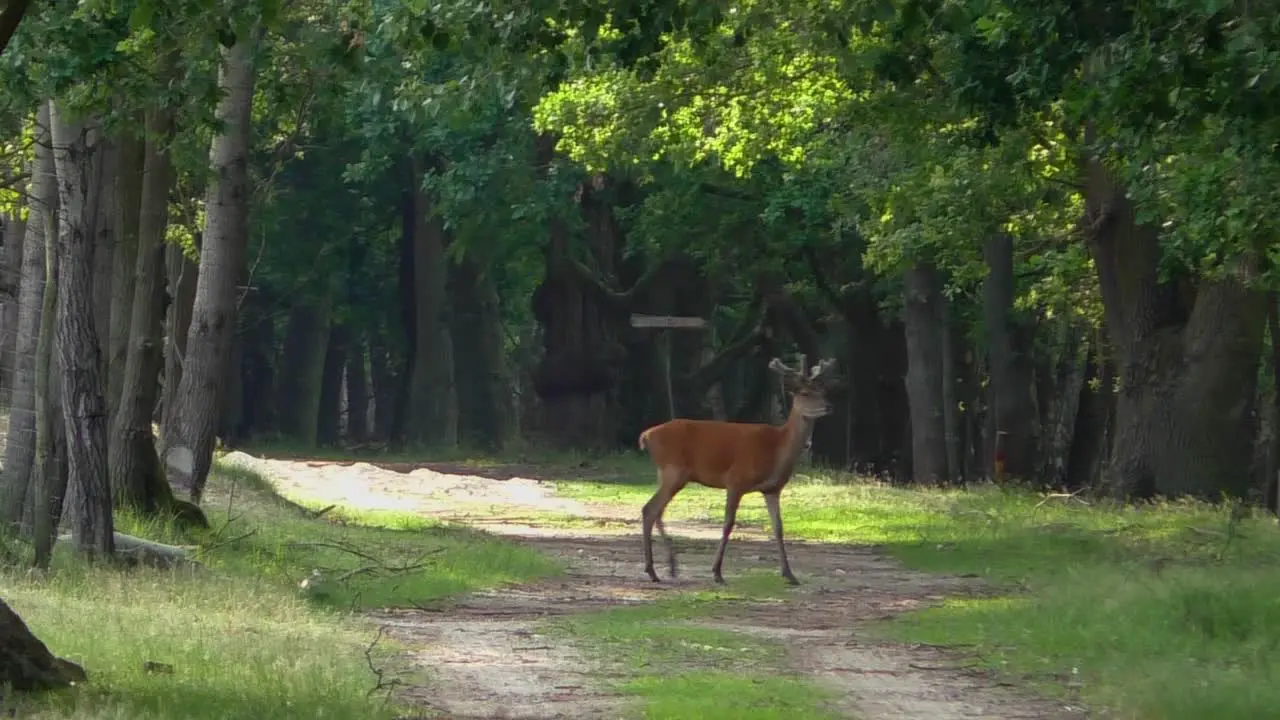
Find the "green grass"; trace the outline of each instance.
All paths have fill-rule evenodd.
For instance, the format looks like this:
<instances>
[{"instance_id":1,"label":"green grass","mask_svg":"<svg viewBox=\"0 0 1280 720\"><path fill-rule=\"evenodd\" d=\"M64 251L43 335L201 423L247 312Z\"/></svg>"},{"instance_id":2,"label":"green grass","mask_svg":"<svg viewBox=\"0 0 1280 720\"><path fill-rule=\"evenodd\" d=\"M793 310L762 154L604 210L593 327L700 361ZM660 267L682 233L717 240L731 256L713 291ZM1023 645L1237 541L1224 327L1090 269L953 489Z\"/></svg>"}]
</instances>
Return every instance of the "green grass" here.
<instances>
[{"instance_id":1,"label":"green grass","mask_svg":"<svg viewBox=\"0 0 1280 720\"><path fill-rule=\"evenodd\" d=\"M43 577L17 570L0 572L0 593L54 652L85 666L91 683L72 691L47 695L20 710L21 717L76 718L263 718L394 718L383 693L366 696L377 683L370 666L390 668L392 644L384 640L366 656L375 628L349 614L350 608L423 604L460 592L559 573L560 566L534 551L479 533L439 526L421 518L391 513L347 513L337 508L317 521L270 493L263 479L238 468L220 467L213 477L205 505L215 529L184 535L163 524L119 517L118 530L165 542L192 544L205 569L164 571L142 568L126 571L84 566L60 545L52 571ZM316 590L304 592L297 585L317 569L325 579ZM172 674L149 674L143 667L148 660L172 666Z\"/></svg>"},{"instance_id":2,"label":"green grass","mask_svg":"<svg viewBox=\"0 0 1280 720\"><path fill-rule=\"evenodd\" d=\"M937 608L905 615L879 629L889 638L964 648L990 667L1053 692L1068 688L1090 703L1113 709L1111 717L1176 719L1265 717L1280 706L1280 536L1274 519L1250 518L1233 522L1227 508L1191 501L1136 506L1055 498L987 486L968 490L901 489L819 473L796 481L784 492L783 509L788 538L876 545L911 568L935 572L979 574L1006 591L990 598L954 599ZM639 508L654 490L651 470L622 482L562 480L558 489L567 497ZM691 486L671 504L670 517L721 522L724 493ZM744 499L738 522L764 528L768 520L760 497Z\"/></svg>"},{"instance_id":3,"label":"green grass","mask_svg":"<svg viewBox=\"0 0 1280 720\"><path fill-rule=\"evenodd\" d=\"M722 609L724 604L779 594L780 590L771 576L748 574L731 591L686 593L657 602L573 616L552 623L552 631L570 635L577 643L590 648L623 679L615 684L616 690L639 699L645 718L656 720L738 718L804 720L827 720L838 716L826 707L831 694L786 670L786 649L779 643L741 633L697 625L696 619Z\"/></svg>"}]
</instances>

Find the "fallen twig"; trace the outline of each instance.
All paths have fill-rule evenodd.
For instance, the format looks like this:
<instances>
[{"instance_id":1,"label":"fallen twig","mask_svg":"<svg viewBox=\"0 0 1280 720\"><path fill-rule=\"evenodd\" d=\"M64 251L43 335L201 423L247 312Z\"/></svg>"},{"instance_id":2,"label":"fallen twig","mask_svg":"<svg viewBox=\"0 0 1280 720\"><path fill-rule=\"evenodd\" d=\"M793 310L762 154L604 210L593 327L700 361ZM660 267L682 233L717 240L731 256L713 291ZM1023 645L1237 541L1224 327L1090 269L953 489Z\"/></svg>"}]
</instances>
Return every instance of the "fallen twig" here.
<instances>
[{"instance_id":1,"label":"fallen twig","mask_svg":"<svg viewBox=\"0 0 1280 720\"><path fill-rule=\"evenodd\" d=\"M321 541L297 541L288 543L285 547L296 548L302 548L306 547L315 548L327 548L341 551L363 559L381 566L386 566L379 559L345 543Z\"/></svg>"},{"instance_id":2,"label":"fallen twig","mask_svg":"<svg viewBox=\"0 0 1280 720\"><path fill-rule=\"evenodd\" d=\"M1088 507L1091 504L1077 496L1085 490L1082 488L1072 493L1051 493L1046 495L1040 502L1035 505L1033 509L1038 509L1044 505L1049 501L1053 499L1062 499L1068 502L1073 500Z\"/></svg>"},{"instance_id":3,"label":"fallen twig","mask_svg":"<svg viewBox=\"0 0 1280 720\"><path fill-rule=\"evenodd\" d=\"M390 699L391 690L404 683L398 678L384 679L385 670L376 666L371 655L386 631L386 626L380 626L373 640L367 647L364 652L368 668L373 673L376 681L374 687L367 692L367 697L382 689L387 691L387 700Z\"/></svg>"},{"instance_id":4,"label":"fallen twig","mask_svg":"<svg viewBox=\"0 0 1280 720\"><path fill-rule=\"evenodd\" d=\"M200 549L204 552L208 552L230 545L248 538L256 534L258 529L254 528L242 534L232 538L224 539L218 542L204 546Z\"/></svg>"}]
</instances>

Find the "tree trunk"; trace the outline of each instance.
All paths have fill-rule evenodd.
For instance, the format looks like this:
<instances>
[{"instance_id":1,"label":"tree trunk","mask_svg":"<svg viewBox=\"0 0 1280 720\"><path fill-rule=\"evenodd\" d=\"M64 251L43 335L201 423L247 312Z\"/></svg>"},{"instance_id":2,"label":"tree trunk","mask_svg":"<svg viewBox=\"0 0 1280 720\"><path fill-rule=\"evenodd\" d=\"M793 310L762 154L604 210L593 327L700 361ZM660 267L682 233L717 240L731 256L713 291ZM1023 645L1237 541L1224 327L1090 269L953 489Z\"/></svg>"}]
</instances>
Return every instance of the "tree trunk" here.
<instances>
[{"instance_id":1,"label":"tree trunk","mask_svg":"<svg viewBox=\"0 0 1280 720\"><path fill-rule=\"evenodd\" d=\"M359 443L367 440L370 436L369 411L369 379L367 365L365 336L354 332L346 359L346 377L348 405L347 437L353 442Z\"/></svg>"},{"instance_id":2,"label":"tree trunk","mask_svg":"<svg viewBox=\"0 0 1280 720\"><path fill-rule=\"evenodd\" d=\"M219 83L226 91L218 105L216 116L223 124L223 132L213 140L210 155L215 177L206 196L206 221L196 289L182 375L174 405L176 428L174 447L183 446L191 452L192 464L189 474L179 467L171 467L171 477L177 477L176 486L188 491L193 502L199 503L210 469L224 376L235 324L237 283L245 263L250 195L248 165L251 146L251 113L255 79L255 56L262 32L256 27L238 37L234 45L225 51Z\"/></svg>"},{"instance_id":3,"label":"tree trunk","mask_svg":"<svg viewBox=\"0 0 1280 720\"><path fill-rule=\"evenodd\" d=\"M242 348L241 383L243 393L241 427L237 435L245 439L264 436L274 433L277 427L274 400L276 385L274 368L275 358L275 336L274 307L269 306L258 293L251 293L242 307L242 312L245 317L241 333Z\"/></svg>"},{"instance_id":4,"label":"tree trunk","mask_svg":"<svg viewBox=\"0 0 1280 720\"><path fill-rule=\"evenodd\" d=\"M86 673L79 665L57 657L30 630L22 619L0 598L0 686L24 692L62 688L87 679Z\"/></svg>"},{"instance_id":5,"label":"tree trunk","mask_svg":"<svg viewBox=\"0 0 1280 720\"><path fill-rule=\"evenodd\" d=\"M167 309L165 323L165 339L160 448L170 447L170 439L177 426L176 403L177 389L181 382L187 338L190 328L198 274L198 266L186 257L181 247L171 244L166 246L166 291L170 299Z\"/></svg>"},{"instance_id":6,"label":"tree trunk","mask_svg":"<svg viewBox=\"0 0 1280 720\"><path fill-rule=\"evenodd\" d=\"M1051 488L1062 488L1069 484L1069 468L1072 449L1076 442L1075 435L1087 370L1089 347L1079 329L1064 319L1058 321L1062 337L1058 344L1061 348L1060 356L1054 364L1052 398L1049 402L1042 446L1042 461L1039 477L1040 486Z\"/></svg>"},{"instance_id":7,"label":"tree trunk","mask_svg":"<svg viewBox=\"0 0 1280 720\"><path fill-rule=\"evenodd\" d=\"M937 271L931 263L920 262L907 269L904 275L904 307L903 312L908 360L906 383L911 424L913 479L920 484L940 484L949 477L943 385L943 334L945 326L941 321L943 300Z\"/></svg>"},{"instance_id":8,"label":"tree trunk","mask_svg":"<svg viewBox=\"0 0 1280 720\"><path fill-rule=\"evenodd\" d=\"M100 142L98 130L69 115L55 101L50 110L53 146L59 189L57 344L63 383L62 398L66 422L69 482L75 487L72 532L78 550L90 556L108 556L113 550L112 500L107 476L105 391L93 304L94 243L90 196L98 186L93 182Z\"/></svg>"},{"instance_id":9,"label":"tree trunk","mask_svg":"<svg viewBox=\"0 0 1280 720\"><path fill-rule=\"evenodd\" d=\"M941 359L941 374L944 430L948 472L947 483L963 482L963 432L957 381L957 354L960 350L960 343L955 342L955 333L952 326L948 303L944 301L938 304L938 329L940 333Z\"/></svg>"},{"instance_id":10,"label":"tree trunk","mask_svg":"<svg viewBox=\"0 0 1280 720\"><path fill-rule=\"evenodd\" d=\"M396 418L397 398L401 382L393 372L389 349L383 333L379 332L372 338L370 346L370 369L374 400L374 420L373 437L381 441L390 441L393 437Z\"/></svg>"},{"instance_id":11,"label":"tree trunk","mask_svg":"<svg viewBox=\"0 0 1280 720\"><path fill-rule=\"evenodd\" d=\"M618 371L627 356L614 331L619 319L596 299L573 268L570 253L570 228L558 217L550 221L550 238L546 251L545 277L532 298L534 314L542 330L544 354L535 374L535 387L540 402L539 429L552 444L565 448L590 449L612 446L619 438ZM582 189L581 211L588 226L588 245L600 276L612 276L618 257L619 230L607 199L609 188L607 177L595 176ZM552 158L548 138L540 138L540 155L548 164Z\"/></svg>"},{"instance_id":12,"label":"tree trunk","mask_svg":"<svg viewBox=\"0 0 1280 720\"><path fill-rule=\"evenodd\" d=\"M458 402L454 371L453 344L447 321L447 269L445 257L446 233L442 219L433 213L431 197L421 188L422 171L416 167L413 176L413 239L412 252L414 312L411 361L407 396L406 441L411 446L456 446L458 439Z\"/></svg>"},{"instance_id":13,"label":"tree trunk","mask_svg":"<svg viewBox=\"0 0 1280 720\"><path fill-rule=\"evenodd\" d=\"M1099 161L1090 160L1086 169L1086 212L1090 221L1089 246L1096 265L1109 335L1117 352L1121 388L1117 403L1116 429L1107 487L1118 496L1189 495L1218 499L1222 493L1239 496L1248 493L1252 411L1266 312L1265 293L1251 288L1259 274L1257 257L1248 255L1230 261L1226 277L1194 286L1192 280L1161 282L1158 273L1160 254L1158 228L1138 223L1132 202Z\"/></svg>"},{"instance_id":14,"label":"tree trunk","mask_svg":"<svg viewBox=\"0 0 1280 720\"><path fill-rule=\"evenodd\" d=\"M316 439L318 444L325 447L334 447L339 444L341 433L341 397L350 333L346 325L338 322L332 322L323 356L323 365L319 387L316 426Z\"/></svg>"},{"instance_id":15,"label":"tree trunk","mask_svg":"<svg viewBox=\"0 0 1280 720\"><path fill-rule=\"evenodd\" d=\"M461 438L470 445L495 450L505 446L513 436L515 428L513 403L506 361L498 295L490 279L474 261L465 258L453 267L451 283L454 310L452 314L452 333L455 352L459 407L459 422Z\"/></svg>"},{"instance_id":16,"label":"tree trunk","mask_svg":"<svg viewBox=\"0 0 1280 720\"><path fill-rule=\"evenodd\" d=\"M138 248L139 215L144 183L144 141L130 134L121 139L117 158L114 196L116 207L114 215L116 246L112 256L112 274L109 330L107 334L107 406L113 415L119 411L122 386L130 339L130 323L133 315L134 281Z\"/></svg>"},{"instance_id":17,"label":"tree trunk","mask_svg":"<svg viewBox=\"0 0 1280 720\"><path fill-rule=\"evenodd\" d=\"M163 109L147 112L148 140L146 144L138 232L133 234L137 244L132 252L124 252L135 259L132 287L133 291L127 352L123 366L115 365L111 375L121 377L121 399L111 427L109 457L111 485L117 506L152 512L168 505L164 493L166 487L157 453L152 423L159 387L158 382L161 363L162 309L164 301L165 237L168 225L168 198L176 177L166 148L172 132L171 114Z\"/></svg>"},{"instance_id":18,"label":"tree trunk","mask_svg":"<svg viewBox=\"0 0 1280 720\"><path fill-rule=\"evenodd\" d=\"M58 261L56 248L51 246L46 254L48 269L38 353L36 376L37 395L36 450L32 481L33 497L30 504L31 516L28 523L34 551L34 566L46 569L51 564L53 547L65 506L79 501L68 496L69 473L66 437L66 417L62 400L63 379L53 355L57 294Z\"/></svg>"},{"instance_id":19,"label":"tree trunk","mask_svg":"<svg viewBox=\"0 0 1280 720\"><path fill-rule=\"evenodd\" d=\"M9 409L12 398L16 346L23 251L27 229L27 220L17 217L6 217L4 225L4 240L3 253L0 257L0 281L4 289L3 301L0 305L0 408Z\"/></svg>"},{"instance_id":20,"label":"tree trunk","mask_svg":"<svg viewBox=\"0 0 1280 720\"><path fill-rule=\"evenodd\" d=\"M14 382L2 475L0 473L0 530L12 532L20 522L28 496L35 453L36 406L37 398L35 383L38 345L46 281L46 251L56 243L58 187L50 140L49 102L41 102L37 116L35 139L35 158L33 162L32 199L30 204L18 299L19 306L15 345Z\"/></svg>"},{"instance_id":21,"label":"tree trunk","mask_svg":"<svg viewBox=\"0 0 1280 720\"><path fill-rule=\"evenodd\" d=\"M329 338L329 300L295 305L291 311L285 336L275 403L282 435L306 447L315 446L317 437L321 384Z\"/></svg>"},{"instance_id":22,"label":"tree trunk","mask_svg":"<svg viewBox=\"0 0 1280 720\"><path fill-rule=\"evenodd\" d=\"M999 451L993 459L1004 463L1004 473L1011 477L1026 480L1034 475L1036 468L1037 432L1040 426L1034 391L1034 366L1031 354L1031 327L1014 318L1014 248L1012 235L997 233L987 240L984 247L984 258L988 268L983 297L983 324L986 334L991 388L990 392L995 432L999 438Z\"/></svg>"},{"instance_id":23,"label":"tree trunk","mask_svg":"<svg viewBox=\"0 0 1280 720\"><path fill-rule=\"evenodd\" d=\"M99 353L105 392L109 368L108 342L111 325L111 310L113 295L114 252L116 243L115 226L115 182L117 171L117 150L111 138L103 137L99 141L99 146L91 180L94 189L87 195L89 199L88 219L92 234L92 284L93 288L92 311L95 332L100 341ZM115 406L107 405L109 411L114 411Z\"/></svg>"}]
</instances>

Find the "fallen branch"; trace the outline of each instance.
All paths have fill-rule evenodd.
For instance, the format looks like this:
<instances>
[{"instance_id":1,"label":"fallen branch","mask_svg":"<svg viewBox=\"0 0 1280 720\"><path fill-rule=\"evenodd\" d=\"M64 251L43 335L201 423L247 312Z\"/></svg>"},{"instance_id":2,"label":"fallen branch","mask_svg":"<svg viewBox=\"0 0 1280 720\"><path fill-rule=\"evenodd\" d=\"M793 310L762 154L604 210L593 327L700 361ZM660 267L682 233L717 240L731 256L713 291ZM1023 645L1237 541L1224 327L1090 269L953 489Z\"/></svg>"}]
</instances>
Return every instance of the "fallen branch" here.
<instances>
[{"instance_id":1,"label":"fallen branch","mask_svg":"<svg viewBox=\"0 0 1280 720\"><path fill-rule=\"evenodd\" d=\"M248 538L256 534L258 530L255 528L235 537L222 540L212 544L203 546L202 549L205 553L216 549L233 544Z\"/></svg>"},{"instance_id":2,"label":"fallen branch","mask_svg":"<svg viewBox=\"0 0 1280 720\"><path fill-rule=\"evenodd\" d=\"M202 564L188 556L192 547L169 545L116 532L113 536L116 556L140 564L163 569L179 566L198 566ZM57 540L65 542L72 539L71 533L65 533L58 536Z\"/></svg>"},{"instance_id":3,"label":"fallen branch","mask_svg":"<svg viewBox=\"0 0 1280 720\"><path fill-rule=\"evenodd\" d=\"M376 680L375 686L368 691L367 697L382 689L388 692L387 699L390 700L390 692L396 687L404 683L398 678L384 679L385 670L374 665L373 652L386 630L386 626L380 626L373 640L365 650L366 663Z\"/></svg>"},{"instance_id":4,"label":"fallen branch","mask_svg":"<svg viewBox=\"0 0 1280 720\"><path fill-rule=\"evenodd\" d=\"M1044 505L1049 501L1053 499L1062 499L1069 502L1073 500L1088 507L1091 504L1077 496L1085 489L1081 489L1071 493L1054 493L1048 494L1038 503L1033 508L1038 509Z\"/></svg>"}]
</instances>

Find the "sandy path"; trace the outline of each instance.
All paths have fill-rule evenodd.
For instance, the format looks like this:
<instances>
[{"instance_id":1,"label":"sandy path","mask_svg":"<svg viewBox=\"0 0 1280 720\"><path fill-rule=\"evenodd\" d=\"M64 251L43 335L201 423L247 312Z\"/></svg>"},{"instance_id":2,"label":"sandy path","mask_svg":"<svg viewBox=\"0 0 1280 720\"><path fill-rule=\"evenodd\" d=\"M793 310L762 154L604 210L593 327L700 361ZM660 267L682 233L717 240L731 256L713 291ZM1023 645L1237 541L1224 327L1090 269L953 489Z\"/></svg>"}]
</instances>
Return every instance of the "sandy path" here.
<instances>
[{"instance_id":1,"label":"sandy path","mask_svg":"<svg viewBox=\"0 0 1280 720\"><path fill-rule=\"evenodd\" d=\"M682 578L654 585L642 575L635 525L619 529L621 509L594 507L555 496L552 485L495 472L486 477L464 475L467 469L436 465L403 473L371 466L255 459L237 453L236 461L251 464L271 478L282 492L357 507L413 511L464 521L510 537L566 561L571 571L564 579L471 595L437 608L381 611L373 618L410 648L410 661L430 673L430 685L407 688L402 696L433 716L458 719L619 719L639 716L630 700L607 692L609 676L561 638L538 634L537 629L548 617L655 599L663 594L711 587L709 566L719 528L699 523L668 522L681 551ZM1086 717L1084 709L1030 697L982 672L960 669L956 656L940 649L867 641L858 630L868 622L942 600L945 596L980 592L976 580L914 573L867 548L791 541L788 546L792 564L803 583L783 600L751 603L702 624L782 641L789 649L791 666L836 693L839 714L860 720L1060 719ZM726 560L726 577L746 567L777 567L773 544L755 533L737 533ZM563 512L600 521L600 530L552 528L518 518L531 512Z\"/></svg>"}]
</instances>

